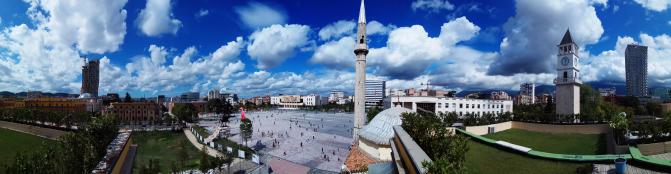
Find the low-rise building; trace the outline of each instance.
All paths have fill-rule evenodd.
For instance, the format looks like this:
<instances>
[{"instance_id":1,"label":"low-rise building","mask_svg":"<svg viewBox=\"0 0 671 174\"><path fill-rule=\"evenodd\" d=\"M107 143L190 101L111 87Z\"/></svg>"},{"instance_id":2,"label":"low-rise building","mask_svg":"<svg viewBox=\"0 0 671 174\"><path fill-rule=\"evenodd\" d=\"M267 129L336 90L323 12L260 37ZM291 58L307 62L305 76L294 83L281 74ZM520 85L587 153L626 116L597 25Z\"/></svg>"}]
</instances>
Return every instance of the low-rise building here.
<instances>
[{"instance_id":1,"label":"low-rise building","mask_svg":"<svg viewBox=\"0 0 671 174\"><path fill-rule=\"evenodd\" d=\"M118 117L120 122L125 123L132 123L136 124L140 123L143 124L150 123L159 119L160 117L160 109L159 105L154 102L130 102L128 103L112 103L110 107L107 110L108 113L114 114Z\"/></svg>"},{"instance_id":2,"label":"low-rise building","mask_svg":"<svg viewBox=\"0 0 671 174\"><path fill-rule=\"evenodd\" d=\"M407 96L397 96L395 97L390 97L385 99L385 108L390 108L394 106L401 106L409 109L415 112L421 111L434 113L443 112L441 113L456 112L460 117L468 113L480 116L487 113L494 114L500 114L508 112L513 112L513 104L512 100L500 100L478 99L455 98L449 97Z\"/></svg>"},{"instance_id":3,"label":"low-rise building","mask_svg":"<svg viewBox=\"0 0 671 174\"><path fill-rule=\"evenodd\" d=\"M279 96L269 96L269 101L271 105L280 106L281 109L296 109L309 107L313 107L322 105L322 101L320 96L317 94L312 94L303 96L299 95L284 95L280 94Z\"/></svg>"}]
</instances>

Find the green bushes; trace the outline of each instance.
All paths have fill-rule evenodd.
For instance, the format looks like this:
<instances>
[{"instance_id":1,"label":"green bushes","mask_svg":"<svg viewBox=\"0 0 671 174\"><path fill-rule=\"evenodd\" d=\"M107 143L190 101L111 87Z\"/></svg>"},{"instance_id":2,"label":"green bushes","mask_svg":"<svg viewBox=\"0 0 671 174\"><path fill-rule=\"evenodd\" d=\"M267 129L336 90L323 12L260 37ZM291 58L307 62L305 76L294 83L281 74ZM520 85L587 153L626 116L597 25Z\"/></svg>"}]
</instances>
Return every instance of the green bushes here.
<instances>
[{"instance_id":1,"label":"green bushes","mask_svg":"<svg viewBox=\"0 0 671 174\"><path fill-rule=\"evenodd\" d=\"M469 148L468 145L468 138L460 134L456 134L445 128L452 123L445 121L453 117L442 116L438 116L434 114L404 113L402 115L402 126L408 133L429 156L434 161L432 162L423 161L422 165L428 169L429 173L465 173L465 155Z\"/></svg>"}]
</instances>

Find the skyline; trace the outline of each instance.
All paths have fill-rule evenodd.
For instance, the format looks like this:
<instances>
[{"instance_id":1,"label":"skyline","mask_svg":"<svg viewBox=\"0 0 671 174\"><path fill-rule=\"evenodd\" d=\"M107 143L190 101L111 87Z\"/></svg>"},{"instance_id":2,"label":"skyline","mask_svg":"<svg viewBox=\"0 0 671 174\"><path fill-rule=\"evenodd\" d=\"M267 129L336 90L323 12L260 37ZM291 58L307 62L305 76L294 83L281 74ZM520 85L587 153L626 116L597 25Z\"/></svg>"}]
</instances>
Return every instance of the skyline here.
<instances>
[{"instance_id":1,"label":"skyline","mask_svg":"<svg viewBox=\"0 0 671 174\"><path fill-rule=\"evenodd\" d=\"M101 60L100 77L100 94L129 92L135 96L164 94L169 96L188 91L206 92L214 88L226 88L246 96L285 93L326 93L333 89L342 90L353 95L354 57L352 52L359 1L333 2L262 1L244 2L222 2L153 0L128 2L122 1L101 1L107 9L100 10L92 6L97 3L76 3L72 1L23 2L13 1L7 7L0 7L0 89L13 92L32 91L78 93L81 85L81 56ZM671 39L668 32L671 28L670 3L648 4L637 1L612 1L596 0L543 2L524 0L491 3L427 0L394 2L368 0L366 5L370 51L368 58L367 78L387 80L389 88L421 87L420 83L428 81L451 84L450 89L517 89L522 82L553 84L556 46L568 27L581 49L582 80L586 82L613 82L624 83L624 49L627 44L635 42L649 47L649 86L671 86L671 67L663 67L671 62Z\"/></svg>"}]
</instances>

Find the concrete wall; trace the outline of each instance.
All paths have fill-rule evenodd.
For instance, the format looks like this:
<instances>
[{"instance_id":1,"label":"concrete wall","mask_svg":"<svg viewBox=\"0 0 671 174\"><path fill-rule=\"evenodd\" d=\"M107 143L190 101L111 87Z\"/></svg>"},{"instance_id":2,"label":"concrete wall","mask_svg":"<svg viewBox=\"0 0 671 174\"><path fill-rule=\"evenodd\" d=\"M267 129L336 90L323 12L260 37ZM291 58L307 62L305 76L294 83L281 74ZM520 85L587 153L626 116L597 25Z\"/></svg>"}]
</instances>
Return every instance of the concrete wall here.
<instances>
[{"instance_id":1,"label":"concrete wall","mask_svg":"<svg viewBox=\"0 0 671 174\"><path fill-rule=\"evenodd\" d=\"M671 153L671 141L666 141L668 142L664 142L645 144L638 144L637 146L642 154L645 155L655 155L665 153Z\"/></svg>"},{"instance_id":2,"label":"concrete wall","mask_svg":"<svg viewBox=\"0 0 671 174\"><path fill-rule=\"evenodd\" d=\"M511 129L513 125L513 122L511 121L507 121L509 122L504 122L495 124L476 126L472 126L466 127L465 131L478 135L484 135L488 134L488 131L489 127L495 127L495 132L498 132L506 130Z\"/></svg>"},{"instance_id":3,"label":"concrete wall","mask_svg":"<svg viewBox=\"0 0 671 174\"><path fill-rule=\"evenodd\" d=\"M530 131L550 133L567 133L590 134L602 134L607 133L611 129L608 124L599 124L577 125L567 125L545 124L534 123L518 122L514 121L512 124L512 128L517 129L521 129Z\"/></svg>"},{"instance_id":4,"label":"concrete wall","mask_svg":"<svg viewBox=\"0 0 671 174\"><path fill-rule=\"evenodd\" d=\"M390 161L392 160L391 153L391 148L390 146L378 145L370 141L365 140L363 139L359 139L359 149L363 151L369 155L377 159L377 160L386 161Z\"/></svg>"},{"instance_id":5,"label":"concrete wall","mask_svg":"<svg viewBox=\"0 0 671 174\"><path fill-rule=\"evenodd\" d=\"M478 135L484 135L488 134L488 127L495 127L495 132L498 132L510 129L521 129L529 131L541 132L550 133L568 133L591 134L604 134L609 132L610 128L608 124L602 124L580 125L561 125L549 124L529 123L525 122L509 121L495 124L476 126L468 126L465 130L471 133Z\"/></svg>"}]
</instances>

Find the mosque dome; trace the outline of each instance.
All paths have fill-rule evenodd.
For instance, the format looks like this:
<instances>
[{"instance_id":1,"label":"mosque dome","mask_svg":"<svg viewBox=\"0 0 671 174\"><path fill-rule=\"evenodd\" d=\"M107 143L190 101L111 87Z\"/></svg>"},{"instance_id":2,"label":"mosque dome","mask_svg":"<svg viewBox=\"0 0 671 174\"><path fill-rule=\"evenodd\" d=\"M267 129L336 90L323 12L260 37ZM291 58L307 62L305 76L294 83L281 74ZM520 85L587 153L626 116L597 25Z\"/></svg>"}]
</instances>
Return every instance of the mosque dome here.
<instances>
[{"instance_id":1,"label":"mosque dome","mask_svg":"<svg viewBox=\"0 0 671 174\"><path fill-rule=\"evenodd\" d=\"M377 114L369 124L365 126L359 134L361 138L368 140L380 145L390 145L389 141L394 135L393 126L401 125L402 121L401 118L401 114L407 112L413 112L412 110L402 107L393 107L388 109L384 110Z\"/></svg>"}]
</instances>

